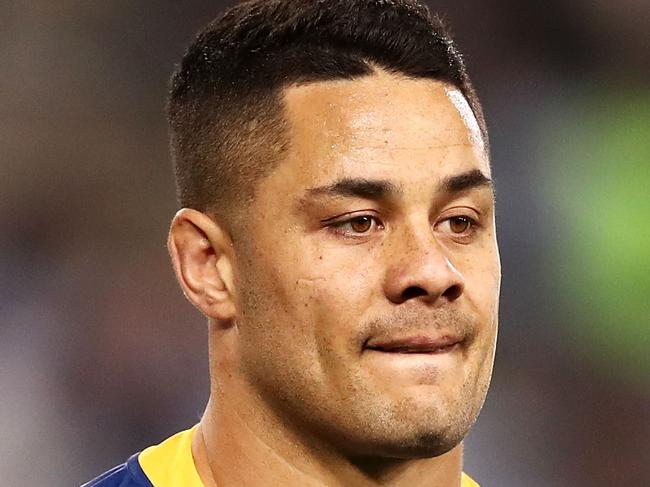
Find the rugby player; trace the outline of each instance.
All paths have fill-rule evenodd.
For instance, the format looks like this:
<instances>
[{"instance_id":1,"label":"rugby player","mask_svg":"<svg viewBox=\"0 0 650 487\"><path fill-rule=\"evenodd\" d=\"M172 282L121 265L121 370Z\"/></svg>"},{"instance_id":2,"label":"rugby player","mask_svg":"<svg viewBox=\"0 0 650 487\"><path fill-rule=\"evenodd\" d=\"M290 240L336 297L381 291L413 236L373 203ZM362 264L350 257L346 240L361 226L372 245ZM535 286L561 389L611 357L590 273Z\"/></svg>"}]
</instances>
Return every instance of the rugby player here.
<instances>
[{"instance_id":1,"label":"rugby player","mask_svg":"<svg viewBox=\"0 0 650 487\"><path fill-rule=\"evenodd\" d=\"M500 266L495 230L494 201L487 132L481 109L458 50L443 24L417 0L254 0L234 6L198 34L172 78L168 112L180 209L171 222L168 245L176 276L185 295L207 318L209 329L210 398L199 424L139 453L86 485L94 487L372 486L451 487L478 485L463 472L463 441L478 415L488 391L496 343Z\"/></svg>"}]
</instances>

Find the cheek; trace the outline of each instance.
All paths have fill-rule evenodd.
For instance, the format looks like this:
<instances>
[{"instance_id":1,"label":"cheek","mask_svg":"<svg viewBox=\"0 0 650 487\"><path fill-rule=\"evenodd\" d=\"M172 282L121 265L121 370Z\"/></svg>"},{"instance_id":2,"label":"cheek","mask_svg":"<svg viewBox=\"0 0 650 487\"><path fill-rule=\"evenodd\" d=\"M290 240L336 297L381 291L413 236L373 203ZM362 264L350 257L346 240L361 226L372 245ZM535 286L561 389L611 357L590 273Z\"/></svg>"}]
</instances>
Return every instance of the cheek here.
<instances>
[{"instance_id":1,"label":"cheek","mask_svg":"<svg viewBox=\"0 0 650 487\"><path fill-rule=\"evenodd\" d=\"M292 262L290 273L291 279L295 285L294 292L302 296L306 303L313 304L318 307L326 307L330 313L335 313L339 310L359 311L358 307L363 306L368 295L372 293L372 284L373 280L371 263L366 261L369 252L354 251L354 247L346 247L339 244L334 246L328 237L320 232L302 240L302 245L295 248L285 256L286 262Z\"/></svg>"},{"instance_id":2,"label":"cheek","mask_svg":"<svg viewBox=\"0 0 650 487\"><path fill-rule=\"evenodd\" d=\"M312 342L334 339L338 336L345 337L351 335L364 315L369 302L370 287L367 271L357 269L316 245L306 245L289 247L285 244L282 248L276 247L270 252L255 251L254 256L242 270L239 287L242 291L241 309L243 321L260 324L274 329L275 339L283 335L285 340L305 345L305 341Z\"/></svg>"},{"instance_id":3,"label":"cheek","mask_svg":"<svg viewBox=\"0 0 650 487\"><path fill-rule=\"evenodd\" d=\"M313 265L300 269L301 273L297 280L296 293L303 305L305 311L309 312L315 329L314 334L324 336L335 335L343 338L352 334L359 327L369 305L369 298L371 291L367 272L355 272L348 267L339 265L333 265L318 259Z\"/></svg>"},{"instance_id":4,"label":"cheek","mask_svg":"<svg viewBox=\"0 0 650 487\"><path fill-rule=\"evenodd\" d=\"M242 250L241 255L250 257L243 264L242 275L246 274L239 287L247 298L241 307L249 319L258 323L263 322L274 331L273 342L281 339L296 346L307 346L311 343L311 348L325 348L335 344L345 350L356 336L361 323L367 318L377 291L376 259L358 246L345 246L333 243L332 239L320 232L305 234L289 225L272 227L260 225L255 237L256 247Z\"/></svg>"},{"instance_id":5,"label":"cheek","mask_svg":"<svg viewBox=\"0 0 650 487\"><path fill-rule=\"evenodd\" d=\"M493 354L498 324L498 312L500 285L501 278L499 257L495 245L489 245L481 253L477 253L465 261L465 266L461 271L465 278L465 291L464 295L472 314L477 317L479 329L479 342L486 359L490 358L486 355Z\"/></svg>"},{"instance_id":6,"label":"cheek","mask_svg":"<svg viewBox=\"0 0 650 487\"><path fill-rule=\"evenodd\" d=\"M336 368L350 362L350 354L358 353L358 333L369 316L373 301L373 277L368 267L361 262L337 256L335 252L321 252L302 260L303 264L297 270L300 274L296 291L303 303L304 318L311 324L312 339L318 350L319 361L322 369Z\"/></svg>"},{"instance_id":7,"label":"cheek","mask_svg":"<svg viewBox=\"0 0 650 487\"><path fill-rule=\"evenodd\" d=\"M327 388L336 389L349 382L350 368L358 351L357 334L368 308L368 280L365 272L350 272L348 268L335 265L324 254L304 252L300 255L281 256L276 253L274 259L262 259L249 268L241 284L246 287L242 309L243 321L240 327L242 364L257 377L265 377L268 370L282 371L282 378L292 384L301 383L300 389ZM272 387L279 387L280 377L267 379L273 383Z\"/></svg>"},{"instance_id":8,"label":"cheek","mask_svg":"<svg viewBox=\"0 0 650 487\"><path fill-rule=\"evenodd\" d=\"M500 289L501 275L499 256L495 243L489 242L480 247L467 249L467 252L457 258L455 264L465 280L465 296L472 307L474 312L481 316L496 316L498 309L498 302Z\"/></svg>"}]
</instances>

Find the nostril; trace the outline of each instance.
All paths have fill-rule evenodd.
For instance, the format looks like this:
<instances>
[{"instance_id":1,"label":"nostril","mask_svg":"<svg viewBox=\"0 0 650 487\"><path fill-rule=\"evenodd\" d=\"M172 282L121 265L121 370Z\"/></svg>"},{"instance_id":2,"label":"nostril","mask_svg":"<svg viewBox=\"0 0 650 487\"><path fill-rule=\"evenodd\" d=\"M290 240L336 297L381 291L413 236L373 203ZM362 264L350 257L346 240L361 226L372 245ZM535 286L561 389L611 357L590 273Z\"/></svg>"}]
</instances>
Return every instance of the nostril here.
<instances>
[{"instance_id":1,"label":"nostril","mask_svg":"<svg viewBox=\"0 0 650 487\"><path fill-rule=\"evenodd\" d=\"M412 287L409 287L403 291L402 296L403 301L407 301L407 300L421 296L425 296L428 294L425 290L420 287L414 286L410 286Z\"/></svg>"},{"instance_id":2,"label":"nostril","mask_svg":"<svg viewBox=\"0 0 650 487\"><path fill-rule=\"evenodd\" d=\"M441 296L446 298L450 301L456 300L462 293L462 291L461 286L457 285L453 285L446 289L445 292Z\"/></svg>"}]
</instances>

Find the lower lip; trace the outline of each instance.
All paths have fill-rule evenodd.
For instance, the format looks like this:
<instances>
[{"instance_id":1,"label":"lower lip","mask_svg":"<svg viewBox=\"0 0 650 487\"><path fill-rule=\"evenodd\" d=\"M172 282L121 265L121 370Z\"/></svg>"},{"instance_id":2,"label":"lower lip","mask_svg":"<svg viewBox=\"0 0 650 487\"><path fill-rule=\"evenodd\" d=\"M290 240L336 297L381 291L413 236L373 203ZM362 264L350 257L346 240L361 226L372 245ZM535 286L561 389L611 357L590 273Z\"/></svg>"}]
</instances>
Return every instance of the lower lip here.
<instances>
[{"instance_id":1,"label":"lower lip","mask_svg":"<svg viewBox=\"0 0 650 487\"><path fill-rule=\"evenodd\" d=\"M449 346L440 348L430 352L390 352L372 349L366 349L367 357L375 362L375 366L382 369L387 368L389 373L397 373L404 372L409 373L414 373L419 376L422 373L429 377L437 376L446 369L450 369L458 366L458 362L461 357L462 346L459 342Z\"/></svg>"}]
</instances>

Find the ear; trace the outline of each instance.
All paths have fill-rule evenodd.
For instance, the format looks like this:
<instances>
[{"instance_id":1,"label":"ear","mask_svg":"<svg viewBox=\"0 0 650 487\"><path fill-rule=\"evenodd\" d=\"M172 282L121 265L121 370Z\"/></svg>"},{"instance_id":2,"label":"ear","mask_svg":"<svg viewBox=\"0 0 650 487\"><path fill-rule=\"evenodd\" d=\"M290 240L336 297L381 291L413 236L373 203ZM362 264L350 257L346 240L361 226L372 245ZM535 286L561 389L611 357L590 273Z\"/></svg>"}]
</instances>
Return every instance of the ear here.
<instances>
[{"instance_id":1,"label":"ear","mask_svg":"<svg viewBox=\"0 0 650 487\"><path fill-rule=\"evenodd\" d=\"M168 240L168 248L177 278L188 300L209 318L220 321L233 320L236 310L233 292L232 258L234 258L230 238L224 230L207 215L196 210L184 208L177 212L171 223Z\"/></svg>"}]
</instances>

